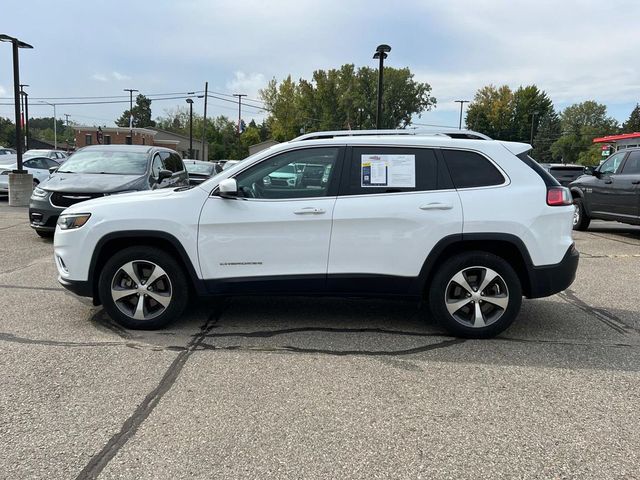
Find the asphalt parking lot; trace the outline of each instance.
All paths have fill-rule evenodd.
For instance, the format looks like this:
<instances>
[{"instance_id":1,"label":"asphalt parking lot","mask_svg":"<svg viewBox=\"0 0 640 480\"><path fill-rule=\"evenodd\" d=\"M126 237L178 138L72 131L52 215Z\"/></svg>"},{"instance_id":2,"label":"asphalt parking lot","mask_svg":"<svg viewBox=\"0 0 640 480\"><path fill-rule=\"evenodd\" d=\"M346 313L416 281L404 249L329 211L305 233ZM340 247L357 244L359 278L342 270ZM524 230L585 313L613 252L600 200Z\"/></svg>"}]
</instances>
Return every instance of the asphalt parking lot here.
<instances>
[{"instance_id":1,"label":"asphalt parking lot","mask_svg":"<svg viewBox=\"0 0 640 480\"><path fill-rule=\"evenodd\" d=\"M589 232L574 235L582 256L577 279L571 289L547 299L525 301L518 321L498 339L480 341L449 338L415 304L351 299L245 298L194 303L181 322L159 332L126 331L112 324L101 309L80 301L57 285L51 241L41 239L28 227L26 209L10 207L0 198L0 478L135 478L139 479L184 478L640 478L640 228L594 221Z\"/></svg>"}]
</instances>

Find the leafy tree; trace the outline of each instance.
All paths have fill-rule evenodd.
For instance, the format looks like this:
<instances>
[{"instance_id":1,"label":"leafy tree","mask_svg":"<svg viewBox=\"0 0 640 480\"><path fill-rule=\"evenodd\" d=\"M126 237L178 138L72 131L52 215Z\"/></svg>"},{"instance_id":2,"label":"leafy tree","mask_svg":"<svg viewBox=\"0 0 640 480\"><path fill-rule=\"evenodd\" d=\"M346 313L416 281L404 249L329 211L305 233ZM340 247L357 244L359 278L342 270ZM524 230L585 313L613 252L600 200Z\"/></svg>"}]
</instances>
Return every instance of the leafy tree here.
<instances>
[{"instance_id":1,"label":"leafy tree","mask_svg":"<svg viewBox=\"0 0 640 480\"><path fill-rule=\"evenodd\" d=\"M640 104L636 104L635 108L632 111L628 120L623 124L622 129L624 133L640 132Z\"/></svg>"},{"instance_id":2,"label":"leafy tree","mask_svg":"<svg viewBox=\"0 0 640 480\"><path fill-rule=\"evenodd\" d=\"M596 137L615 133L618 129L618 122L613 118L607 116L605 105L590 100L581 103L570 105L560 115L562 135L552 146L551 150L554 158L559 159L564 163L581 163L587 165L597 163L597 157L594 153L592 140Z\"/></svg>"},{"instance_id":3,"label":"leafy tree","mask_svg":"<svg viewBox=\"0 0 640 480\"><path fill-rule=\"evenodd\" d=\"M12 121L7 118L0 117L0 145L6 147L15 147L16 142L15 141L15 125Z\"/></svg>"},{"instance_id":4,"label":"leafy tree","mask_svg":"<svg viewBox=\"0 0 640 480\"><path fill-rule=\"evenodd\" d=\"M534 138L532 157L542 163L549 163L553 161L553 155L550 147L561 137L561 123L559 117L552 108L548 113L541 118L537 132Z\"/></svg>"},{"instance_id":5,"label":"leafy tree","mask_svg":"<svg viewBox=\"0 0 640 480\"><path fill-rule=\"evenodd\" d=\"M123 127L129 127L131 112L133 115L133 127L139 128L150 127L154 127L155 123L151 118L151 99L150 99L140 93L136 98L135 104L131 110L125 110L119 119L115 121L116 125Z\"/></svg>"},{"instance_id":6,"label":"leafy tree","mask_svg":"<svg viewBox=\"0 0 640 480\"><path fill-rule=\"evenodd\" d=\"M289 76L279 83L274 78L260 93L270 113L266 125L275 140L288 140L302 133L322 130L375 128L375 119L377 96L377 70L366 67L357 69L350 63L335 69L314 71L311 80L301 79L297 83ZM383 114L381 124L383 128L403 128L410 124L413 116L433 107L437 101L430 94L432 89L428 84L415 81L408 68L396 69L387 67L384 71Z\"/></svg>"}]
</instances>

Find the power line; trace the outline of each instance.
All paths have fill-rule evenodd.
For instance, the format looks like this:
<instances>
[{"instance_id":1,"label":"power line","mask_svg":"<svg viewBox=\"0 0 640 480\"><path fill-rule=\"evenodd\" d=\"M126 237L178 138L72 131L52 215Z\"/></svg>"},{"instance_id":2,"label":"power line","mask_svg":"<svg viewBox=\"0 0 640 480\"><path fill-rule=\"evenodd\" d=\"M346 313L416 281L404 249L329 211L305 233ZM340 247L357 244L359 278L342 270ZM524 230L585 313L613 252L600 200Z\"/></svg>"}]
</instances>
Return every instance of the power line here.
<instances>
[{"instance_id":1,"label":"power line","mask_svg":"<svg viewBox=\"0 0 640 480\"><path fill-rule=\"evenodd\" d=\"M108 96L88 96L66 97L30 97L34 100L86 100L93 99L97 100L102 99L106 99L129 98L129 95L112 95ZM147 98L151 97L160 96L185 95L203 93L203 90L198 91L178 92L160 93L156 93L144 94ZM0 100L13 100L13 97L0 97Z\"/></svg>"}]
</instances>

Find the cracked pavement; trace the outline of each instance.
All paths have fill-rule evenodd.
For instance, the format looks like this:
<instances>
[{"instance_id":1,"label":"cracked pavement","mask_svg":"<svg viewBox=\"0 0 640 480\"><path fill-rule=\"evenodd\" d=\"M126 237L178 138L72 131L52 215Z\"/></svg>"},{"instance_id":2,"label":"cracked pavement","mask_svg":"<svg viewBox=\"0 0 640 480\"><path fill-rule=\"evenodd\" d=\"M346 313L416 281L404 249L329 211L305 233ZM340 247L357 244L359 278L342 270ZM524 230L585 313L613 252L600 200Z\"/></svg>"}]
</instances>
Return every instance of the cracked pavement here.
<instances>
[{"instance_id":1,"label":"cracked pavement","mask_svg":"<svg viewBox=\"0 0 640 480\"><path fill-rule=\"evenodd\" d=\"M640 227L593 221L591 230L574 235L582 256L576 282L566 291L547 299L525 300L518 321L499 338L482 341L456 339L445 335L417 305L393 301L262 297L194 301L181 321L160 332L129 331L114 325L102 310L65 292L57 283L51 241L40 239L28 226L26 209L8 207L4 198L0 203L0 478L158 479L165 478L545 478L637 478L640 470L640 373Z\"/></svg>"}]
</instances>

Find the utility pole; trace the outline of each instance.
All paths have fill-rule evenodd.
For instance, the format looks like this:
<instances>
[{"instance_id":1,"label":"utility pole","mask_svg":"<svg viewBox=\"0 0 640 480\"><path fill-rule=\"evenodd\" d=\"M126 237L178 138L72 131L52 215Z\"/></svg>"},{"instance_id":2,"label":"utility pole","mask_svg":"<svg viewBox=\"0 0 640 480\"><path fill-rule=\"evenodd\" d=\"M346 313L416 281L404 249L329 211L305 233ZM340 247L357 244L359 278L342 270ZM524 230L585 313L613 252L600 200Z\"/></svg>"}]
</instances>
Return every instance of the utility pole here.
<instances>
[{"instance_id":1,"label":"utility pole","mask_svg":"<svg viewBox=\"0 0 640 480\"><path fill-rule=\"evenodd\" d=\"M24 139L25 151L29 149L29 137L28 118L29 120L28 111L28 94L24 91L24 87L30 87L26 84L19 84L21 97L24 99L23 107L24 117Z\"/></svg>"},{"instance_id":2,"label":"utility pole","mask_svg":"<svg viewBox=\"0 0 640 480\"><path fill-rule=\"evenodd\" d=\"M457 100L454 102L459 103L460 103L460 111L459 124L459 128L461 131L462 121L463 111L463 107L464 103L468 103L471 101L463 100Z\"/></svg>"},{"instance_id":3,"label":"utility pole","mask_svg":"<svg viewBox=\"0 0 640 480\"><path fill-rule=\"evenodd\" d=\"M207 161L208 159L208 154L207 150L208 145L206 141L206 132L207 110L208 88L208 82L209 81L205 82L204 105L203 125L202 142L202 160Z\"/></svg>"},{"instance_id":4,"label":"utility pole","mask_svg":"<svg viewBox=\"0 0 640 480\"><path fill-rule=\"evenodd\" d=\"M537 111L535 111L531 113L532 118L531 129L530 139L530 143L533 147L533 141L534 127L535 117L540 113Z\"/></svg>"},{"instance_id":5,"label":"utility pole","mask_svg":"<svg viewBox=\"0 0 640 480\"><path fill-rule=\"evenodd\" d=\"M128 91L130 94L130 118L129 122L130 130L130 144L133 144L133 116L132 112L133 106L133 92L139 92L139 90L133 89L123 89L123 91Z\"/></svg>"},{"instance_id":6,"label":"utility pole","mask_svg":"<svg viewBox=\"0 0 640 480\"><path fill-rule=\"evenodd\" d=\"M239 155L240 145L241 125L241 103L242 97L247 96L246 94L233 94L233 96L238 97L238 131L237 129L238 135L238 153Z\"/></svg>"},{"instance_id":7,"label":"utility pole","mask_svg":"<svg viewBox=\"0 0 640 480\"><path fill-rule=\"evenodd\" d=\"M193 101L191 98L187 98L186 101L189 105L190 110L189 133L189 158L192 159L194 158L193 153Z\"/></svg>"}]
</instances>

